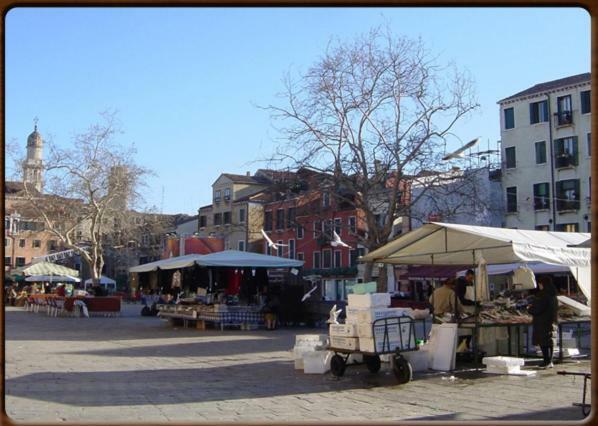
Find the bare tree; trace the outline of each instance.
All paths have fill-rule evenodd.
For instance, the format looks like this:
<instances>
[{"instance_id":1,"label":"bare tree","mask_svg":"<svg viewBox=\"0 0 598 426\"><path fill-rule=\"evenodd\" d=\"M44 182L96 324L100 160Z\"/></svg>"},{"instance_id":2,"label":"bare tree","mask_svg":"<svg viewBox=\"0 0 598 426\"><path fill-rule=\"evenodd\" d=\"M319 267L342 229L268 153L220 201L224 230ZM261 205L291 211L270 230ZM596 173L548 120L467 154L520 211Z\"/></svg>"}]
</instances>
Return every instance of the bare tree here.
<instances>
[{"instance_id":1,"label":"bare tree","mask_svg":"<svg viewBox=\"0 0 598 426\"><path fill-rule=\"evenodd\" d=\"M116 135L120 133L114 113L103 113L101 122L91 126L84 132L74 136L70 147L59 147L51 141L47 143L49 153L43 167L45 182L43 193L38 192L31 183L25 183L25 196L26 202L39 218L44 221L46 228L61 241L65 248L72 249L81 256L90 269L94 285L99 281L105 261L104 257L106 247L122 241L130 227L142 227L146 223L131 220L132 210L142 199L139 189L150 172L137 164L134 159L135 151L134 147L125 147L115 142Z\"/></svg>"},{"instance_id":2,"label":"bare tree","mask_svg":"<svg viewBox=\"0 0 598 426\"><path fill-rule=\"evenodd\" d=\"M284 105L271 105L267 107L275 121L280 121L282 138L273 160L297 167L306 166L333 176L334 196L341 202L350 203L363 212L368 230L360 242L369 250L374 250L387 242L397 219L409 215L411 205L415 200L408 196L409 180L427 170L438 170L447 140L455 124L477 107L470 79L454 66L439 66L421 41L395 36L388 30L376 28L352 41L332 43L318 61L296 80L288 74L285 79ZM366 265L365 279L370 279L372 265ZM380 288L386 288L385 274L380 274Z\"/></svg>"}]
</instances>

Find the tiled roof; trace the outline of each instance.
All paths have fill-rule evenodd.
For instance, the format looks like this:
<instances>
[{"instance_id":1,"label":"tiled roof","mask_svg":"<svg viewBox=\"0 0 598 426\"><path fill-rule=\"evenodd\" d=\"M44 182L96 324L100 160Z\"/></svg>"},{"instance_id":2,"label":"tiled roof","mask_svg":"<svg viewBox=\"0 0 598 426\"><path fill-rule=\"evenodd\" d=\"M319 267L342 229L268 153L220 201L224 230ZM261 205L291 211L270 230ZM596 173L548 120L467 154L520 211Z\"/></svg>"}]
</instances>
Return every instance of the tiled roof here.
<instances>
[{"instance_id":1,"label":"tiled roof","mask_svg":"<svg viewBox=\"0 0 598 426\"><path fill-rule=\"evenodd\" d=\"M531 87L499 101L498 103L500 103L517 98L545 92L553 90L562 87L570 86L591 81L591 73L584 73L547 82L537 84Z\"/></svg>"},{"instance_id":2,"label":"tiled roof","mask_svg":"<svg viewBox=\"0 0 598 426\"><path fill-rule=\"evenodd\" d=\"M221 174L236 183L258 184L262 183L253 177L245 175L240 175L225 173Z\"/></svg>"}]
</instances>

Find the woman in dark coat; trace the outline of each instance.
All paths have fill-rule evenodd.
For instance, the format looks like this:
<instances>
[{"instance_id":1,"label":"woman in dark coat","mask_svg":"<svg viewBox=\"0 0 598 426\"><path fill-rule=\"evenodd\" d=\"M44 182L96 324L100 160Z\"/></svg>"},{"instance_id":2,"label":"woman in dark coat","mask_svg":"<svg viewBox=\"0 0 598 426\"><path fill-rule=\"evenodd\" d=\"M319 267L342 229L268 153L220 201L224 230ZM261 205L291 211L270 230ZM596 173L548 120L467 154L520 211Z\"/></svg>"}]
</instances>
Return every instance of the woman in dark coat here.
<instances>
[{"instance_id":1,"label":"woman in dark coat","mask_svg":"<svg viewBox=\"0 0 598 426\"><path fill-rule=\"evenodd\" d=\"M541 348L543 356L543 362L542 367L550 368L554 367L552 361L556 337L558 302L556 289L549 277L544 276L537 279L539 290L532 302L528 307L528 311L533 317L533 343Z\"/></svg>"}]
</instances>

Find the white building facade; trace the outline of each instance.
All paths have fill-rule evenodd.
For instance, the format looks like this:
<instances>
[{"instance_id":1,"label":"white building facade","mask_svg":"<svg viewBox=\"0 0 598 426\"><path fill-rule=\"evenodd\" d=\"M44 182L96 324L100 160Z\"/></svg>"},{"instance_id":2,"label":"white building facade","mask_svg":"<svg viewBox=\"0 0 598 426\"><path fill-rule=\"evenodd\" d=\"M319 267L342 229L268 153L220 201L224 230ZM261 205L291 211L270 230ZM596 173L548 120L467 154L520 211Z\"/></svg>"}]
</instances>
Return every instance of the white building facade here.
<instances>
[{"instance_id":1,"label":"white building facade","mask_svg":"<svg viewBox=\"0 0 598 426\"><path fill-rule=\"evenodd\" d=\"M507 228L530 229L569 232L591 232L591 160L591 73L586 73L539 84L499 101L500 111L503 197L505 201L505 224Z\"/></svg>"}]
</instances>

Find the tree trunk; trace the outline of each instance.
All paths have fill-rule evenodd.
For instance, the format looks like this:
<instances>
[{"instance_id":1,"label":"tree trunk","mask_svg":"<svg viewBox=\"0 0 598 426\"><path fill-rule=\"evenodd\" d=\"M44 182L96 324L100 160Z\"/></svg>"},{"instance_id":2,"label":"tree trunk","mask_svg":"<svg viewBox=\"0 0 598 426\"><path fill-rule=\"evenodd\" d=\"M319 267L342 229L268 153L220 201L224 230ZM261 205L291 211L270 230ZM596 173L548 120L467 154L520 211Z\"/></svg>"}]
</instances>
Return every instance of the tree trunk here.
<instances>
[{"instance_id":1,"label":"tree trunk","mask_svg":"<svg viewBox=\"0 0 598 426\"><path fill-rule=\"evenodd\" d=\"M388 291L388 284L387 269L385 264L383 267L379 268L379 275L377 281L377 292L380 293L384 293Z\"/></svg>"},{"instance_id":2,"label":"tree trunk","mask_svg":"<svg viewBox=\"0 0 598 426\"><path fill-rule=\"evenodd\" d=\"M373 264L372 262L368 262L364 264L364 273L363 280L364 282L368 282L371 281L372 275Z\"/></svg>"}]
</instances>

